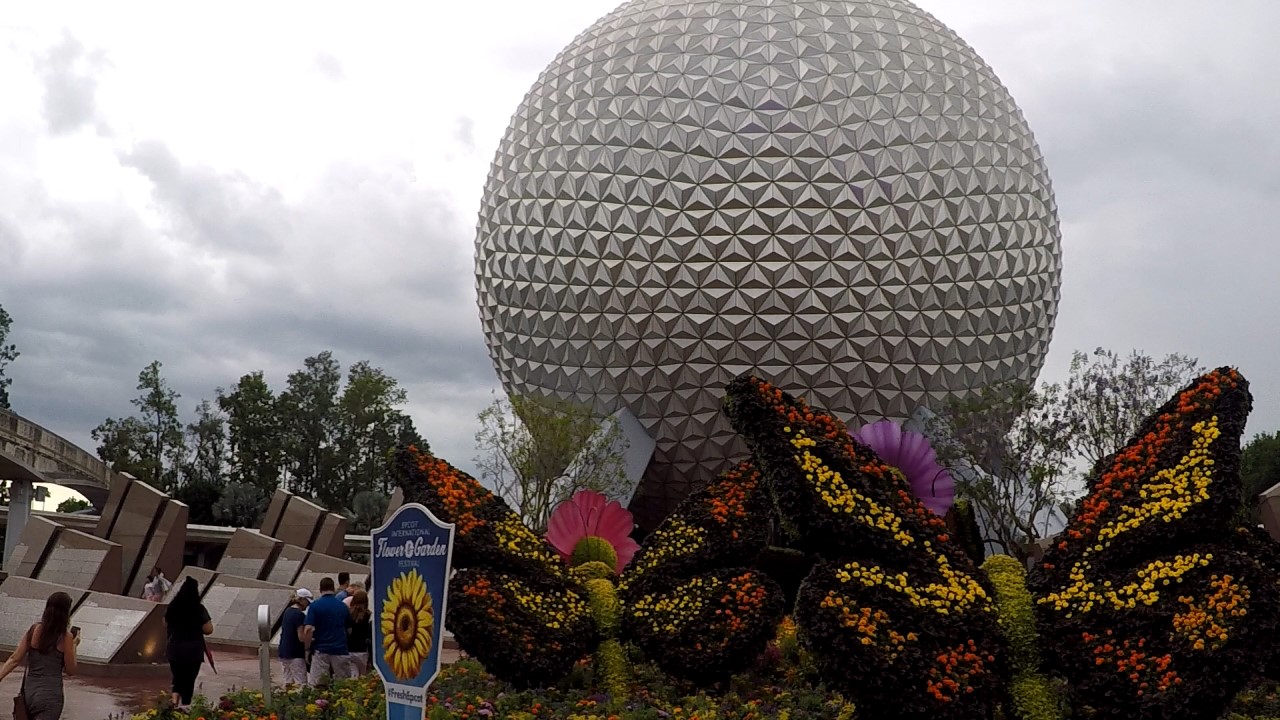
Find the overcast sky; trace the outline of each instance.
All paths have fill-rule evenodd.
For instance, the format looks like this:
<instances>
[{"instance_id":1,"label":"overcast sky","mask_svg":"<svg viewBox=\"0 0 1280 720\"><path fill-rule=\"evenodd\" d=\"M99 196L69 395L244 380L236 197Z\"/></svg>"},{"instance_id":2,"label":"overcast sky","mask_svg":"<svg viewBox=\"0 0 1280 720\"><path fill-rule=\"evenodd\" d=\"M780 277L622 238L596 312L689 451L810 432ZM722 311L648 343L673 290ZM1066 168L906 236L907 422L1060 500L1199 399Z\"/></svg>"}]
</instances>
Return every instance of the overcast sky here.
<instances>
[{"instance_id":1,"label":"overcast sky","mask_svg":"<svg viewBox=\"0 0 1280 720\"><path fill-rule=\"evenodd\" d=\"M439 454L470 468L476 415L497 388L475 309L471 259L476 215L488 165L513 111L539 72L576 34L618 4L612 0L445 2L407 3L221 3L200 8L184 3L25 3L0 15L0 304L15 318L11 339L23 354L9 369L15 410L92 450L89 432L103 417L129 415L139 369L158 358L188 420L197 401L259 368L278 391L306 356L331 348L344 366L365 358L400 380L409 392L409 411ZM1237 364L1252 382L1256 402L1250 432L1280 428L1279 258L1272 221L1280 209L1280 56L1280 2L919 0L968 41L1011 89L1044 151L1060 208L1064 250L1062 302L1045 379L1061 379L1073 348L1189 352L1208 365Z\"/></svg>"}]
</instances>

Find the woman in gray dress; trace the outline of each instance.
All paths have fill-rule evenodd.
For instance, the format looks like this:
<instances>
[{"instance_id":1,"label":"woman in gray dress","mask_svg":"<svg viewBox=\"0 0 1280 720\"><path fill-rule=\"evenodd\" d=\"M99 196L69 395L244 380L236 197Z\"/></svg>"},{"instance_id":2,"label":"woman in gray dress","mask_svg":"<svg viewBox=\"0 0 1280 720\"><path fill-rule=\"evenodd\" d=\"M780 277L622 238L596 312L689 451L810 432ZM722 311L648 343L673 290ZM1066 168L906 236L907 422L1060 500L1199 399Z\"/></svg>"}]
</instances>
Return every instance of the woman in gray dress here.
<instances>
[{"instance_id":1,"label":"woman in gray dress","mask_svg":"<svg viewBox=\"0 0 1280 720\"><path fill-rule=\"evenodd\" d=\"M26 658L27 665L23 686L23 692L31 720L59 720L62 714L64 701L63 674L74 675L77 671L76 650L80 637L69 628L72 602L70 596L62 592L56 592L48 598L41 621L29 629L12 655L0 669L0 680L4 679Z\"/></svg>"}]
</instances>

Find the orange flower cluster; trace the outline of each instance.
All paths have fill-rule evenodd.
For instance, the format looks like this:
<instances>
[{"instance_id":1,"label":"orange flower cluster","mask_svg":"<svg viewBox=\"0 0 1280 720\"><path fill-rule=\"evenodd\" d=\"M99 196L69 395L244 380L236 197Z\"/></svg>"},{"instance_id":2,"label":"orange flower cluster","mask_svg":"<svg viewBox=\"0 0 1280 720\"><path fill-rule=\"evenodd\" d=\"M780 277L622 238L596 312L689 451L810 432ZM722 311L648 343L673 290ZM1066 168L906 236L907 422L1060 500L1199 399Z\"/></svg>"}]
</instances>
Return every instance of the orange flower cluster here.
<instances>
[{"instance_id":1,"label":"orange flower cluster","mask_svg":"<svg viewBox=\"0 0 1280 720\"><path fill-rule=\"evenodd\" d=\"M782 390L758 378L753 378L757 392L775 414L785 422L784 431L794 436L798 433L810 438L834 441L838 445L838 449L867 480L869 484L885 488L894 487L900 511L916 520L930 534L935 535L940 542L947 543L945 520L931 512L905 485L905 481L895 469L882 461L869 449L853 440L843 422L826 412L813 410L802 397L794 397L789 404Z\"/></svg>"},{"instance_id":2,"label":"orange flower cluster","mask_svg":"<svg viewBox=\"0 0 1280 720\"><path fill-rule=\"evenodd\" d=\"M949 542L949 537L946 532L947 526L943 517L937 515L924 506L923 502L906 488L899 488L897 492L904 514L911 515L927 529L932 532L937 533L936 537L940 542L945 543Z\"/></svg>"},{"instance_id":3,"label":"orange flower cluster","mask_svg":"<svg viewBox=\"0 0 1280 720\"><path fill-rule=\"evenodd\" d=\"M850 608L851 601L834 592L828 592L821 602L820 607L839 612L839 625L853 630L862 636L860 641L862 645L876 647L885 650L888 661L894 662L908 642L914 642L919 638L915 632L909 632L904 635L890 627L883 628L891 622L888 613L883 610L862 606L856 612Z\"/></svg>"},{"instance_id":4,"label":"orange flower cluster","mask_svg":"<svg viewBox=\"0 0 1280 720\"><path fill-rule=\"evenodd\" d=\"M792 405L786 404L782 390L758 378L753 378L758 392L772 410L776 413L788 424L804 424L809 426L811 435L851 446L852 442L845 425L835 417L827 413L813 411L803 399L794 397Z\"/></svg>"},{"instance_id":5,"label":"orange flower cluster","mask_svg":"<svg viewBox=\"0 0 1280 720\"><path fill-rule=\"evenodd\" d=\"M490 617L496 622L505 622L505 617L502 611L505 601L503 595L495 589L486 577L471 577L463 586L462 590L464 595L480 602L482 606L488 609Z\"/></svg>"},{"instance_id":6,"label":"orange flower cluster","mask_svg":"<svg viewBox=\"0 0 1280 720\"><path fill-rule=\"evenodd\" d=\"M738 633L746 629L749 623L756 622L755 617L759 609L769 597L768 589L754 580L752 574L748 573L730 579L726 584L728 592L721 597L721 607L714 612L723 619L722 626L730 633Z\"/></svg>"},{"instance_id":7,"label":"orange flower cluster","mask_svg":"<svg viewBox=\"0 0 1280 720\"><path fill-rule=\"evenodd\" d=\"M974 640L966 642L937 655L935 664L931 665L926 683L926 692L941 703L949 703L958 699L960 695L974 692L975 680L988 672L987 663L994 663L995 659L993 655L979 656Z\"/></svg>"},{"instance_id":8,"label":"orange flower cluster","mask_svg":"<svg viewBox=\"0 0 1280 720\"><path fill-rule=\"evenodd\" d=\"M1059 550L1066 551L1071 541L1091 542L1100 530L1103 516L1113 504L1122 503L1135 491L1137 485L1150 477L1187 417L1199 410L1212 407L1225 388L1234 390L1242 380L1235 369L1213 370L1177 396L1176 411L1161 414L1152 430L1116 455L1107 471L1101 474L1092 493L1084 499L1075 523L1066 531L1064 539L1058 543Z\"/></svg>"},{"instance_id":9,"label":"orange flower cluster","mask_svg":"<svg viewBox=\"0 0 1280 720\"><path fill-rule=\"evenodd\" d=\"M1188 607L1173 617L1174 632L1190 642L1194 650L1201 651L1206 649L1215 650L1221 647L1227 642L1234 619L1246 616L1250 594L1248 589L1237 584L1231 575L1212 575L1209 584L1212 592L1203 603L1197 603L1194 597L1182 596L1177 599Z\"/></svg>"},{"instance_id":10,"label":"orange flower cluster","mask_svg":"<svg viewBox=\"0 0 1280 720\"><path fill-rule=\"evenodd\" d=\"M727 471L708 488L708 511L715 520L722 524L727 524L732 520L746 520L747 514L746 499L757 487L761 477L759 471L753 466L745 464ZM732 537L737 538L736 529Z\"/></svg>"},{"instance_id":11,"label":"orange flower cluster","mask_svg":"<svg viewBox=\"0 0 1280 720\"><path fill-rule=\"evenodd\" d=\"M1146 640L1142 638L1125 640L1117 643L1112 630L1107 630L1102 634L1083 632L1081 637L1087 648L1091 648L1095 666L1102 668L1112 667L1123 678L1127 678L1133 685L1136 696L1142 696L1152 691L1163 692L1183 682L1175 670L1170 669L1173 662L1172 656L1168 654L1152 656L1145 650Z\"/></svg>"},{"instance_id":12,"label":"orange flower cluster","mask_svg":"<svg viewBox=\"0 0 1280 720\"><path fill-rule=\"evenodd\" d=\"M456 524L456 530L459 535L465 535L485 523L475 513L493 498L492 494L481 486L476 480L452 467L449 463L432 455L414 452L418 468L425 474L427 484L437 497L446 517L441 519Z\"/></svg>"}]
</instances>

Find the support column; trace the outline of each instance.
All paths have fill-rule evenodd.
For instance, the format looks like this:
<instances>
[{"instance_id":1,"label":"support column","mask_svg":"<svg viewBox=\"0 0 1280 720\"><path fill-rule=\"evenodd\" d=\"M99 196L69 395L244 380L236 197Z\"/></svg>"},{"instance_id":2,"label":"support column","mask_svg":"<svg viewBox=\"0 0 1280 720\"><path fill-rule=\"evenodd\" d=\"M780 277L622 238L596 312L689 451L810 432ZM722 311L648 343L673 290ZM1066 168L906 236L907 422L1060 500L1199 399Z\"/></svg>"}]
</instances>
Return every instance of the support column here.
<instances>
[{"instance_id":1,"label":"support column","mask_svg":"<svg viewBox=\"0 0 1280 720\"><path fill-rule=\"evenodd\" d=\"M3 561L5 572L12 572L15 568L10 567L10 559L30 517L34 491L33 483L28 480L12 480L9 486L10 501L6 525Z\"/></svg>"}]
</instances>

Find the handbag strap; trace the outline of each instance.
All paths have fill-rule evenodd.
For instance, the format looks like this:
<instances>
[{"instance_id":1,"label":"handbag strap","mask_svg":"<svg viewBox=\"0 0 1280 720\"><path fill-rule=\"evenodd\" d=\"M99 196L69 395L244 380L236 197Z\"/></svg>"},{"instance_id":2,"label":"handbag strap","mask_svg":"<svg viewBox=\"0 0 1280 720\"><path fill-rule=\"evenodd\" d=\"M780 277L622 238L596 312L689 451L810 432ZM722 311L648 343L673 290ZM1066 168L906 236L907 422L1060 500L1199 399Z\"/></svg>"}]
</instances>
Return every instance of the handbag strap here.
<instances>
[{"instance_id":1,"label":"handbag strap","mask_svg":"<svg viewBox=\"0 0 1280 720\"><path fill-rule=\"evenodd\" d=\"M31 654L34 650L33 646L35 625L31 625L26 634L26 640L28 647L25 659L23 678L21 685L20 691L25 699L25 684L30 667L31 661Z\"/></svg>"}]
</instances>

